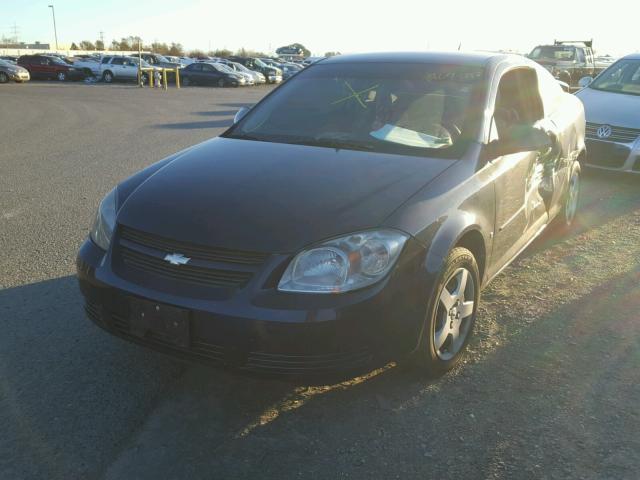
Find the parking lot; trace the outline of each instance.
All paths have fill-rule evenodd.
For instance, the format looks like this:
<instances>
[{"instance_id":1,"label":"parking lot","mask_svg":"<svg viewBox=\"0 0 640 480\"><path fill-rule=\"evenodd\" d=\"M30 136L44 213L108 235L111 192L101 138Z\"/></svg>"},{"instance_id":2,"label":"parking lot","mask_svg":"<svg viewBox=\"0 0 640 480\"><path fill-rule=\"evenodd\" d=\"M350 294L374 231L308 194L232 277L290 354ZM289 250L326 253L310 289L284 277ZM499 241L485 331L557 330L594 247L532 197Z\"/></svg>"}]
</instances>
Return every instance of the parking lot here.
<instances>
[{"instance_id":1,"label":"parking lot","mask_svg":"<svg viewBox=\"0 0 640 480\"><path fill-rule=\"evenodd\" d=\"M285 478L467 478L634 479L640 468L640 180L591 172L585 181L577 229L567 238L547 232L486 289L475 336L464 366L433 382L393 365L338 384L312 385L246 377L182 362L124 342L105 333L86 319L74 276L76 252L87 233L99 200L117 182L158 159L223 132L241 106L253 104L271 87L232 89L185 88L160 91L125 85L31 82L0 87L0 369L0 478Z\"/></svg>"}]
</instances>

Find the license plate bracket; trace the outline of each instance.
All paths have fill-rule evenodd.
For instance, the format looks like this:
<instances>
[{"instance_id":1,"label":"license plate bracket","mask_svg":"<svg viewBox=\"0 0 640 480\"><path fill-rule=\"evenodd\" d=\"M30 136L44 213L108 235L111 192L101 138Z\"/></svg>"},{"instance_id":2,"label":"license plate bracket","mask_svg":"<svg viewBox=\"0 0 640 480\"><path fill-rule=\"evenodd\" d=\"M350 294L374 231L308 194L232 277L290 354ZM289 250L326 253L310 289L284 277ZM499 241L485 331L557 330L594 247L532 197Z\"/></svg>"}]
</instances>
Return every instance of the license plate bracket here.
<instances>
[{"instance_id":1,"label":"license plate bracket","mask_svg":"<svg viewBox=\"0 0 640 480\"><path fill-rule=\"evenodd\" d=\"M189 311L184 309L142 299L132 298L129 303L130 321L130 333L139 338L155 337L161 340L183 348L188 348L190 345L190 332Z\"/></svg>"}]
</instances>

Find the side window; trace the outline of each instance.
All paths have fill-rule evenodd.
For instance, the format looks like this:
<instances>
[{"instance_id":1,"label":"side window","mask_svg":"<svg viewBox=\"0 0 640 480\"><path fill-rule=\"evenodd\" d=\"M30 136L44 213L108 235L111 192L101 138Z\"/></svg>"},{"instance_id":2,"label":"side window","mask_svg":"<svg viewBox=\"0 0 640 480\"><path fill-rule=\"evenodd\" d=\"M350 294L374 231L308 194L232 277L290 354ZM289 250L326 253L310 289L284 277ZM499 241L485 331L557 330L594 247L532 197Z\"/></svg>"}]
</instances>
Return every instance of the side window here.
<instances>
[{"instance_id":1,"label":"side window","mask_svg":"<svg viewBox=\"0 0 640 480\"><path fill-rule=\"evenodd\" d=\"M190 70L197 72L203 71L202 70L202 65L204 64L198 63L192 63L191 66Z\"/></svg>"},{"instance_id":2,"label":"side window","mask_svg":"<svg viewBox=\"0 0 640 480\"><path fill-rule=\"evenodd\" d=\"M545 113L547 115L554 111L560 100L564 92L555 78L545 69L541 67L537 67L536 70L538 78L538 87L541 95Z\"/></svg>"},{"instance_id":3,"label":"side window","mask_svg":"<svg viewBox=\"0 0 640 480\"><path fill-rule=\"evenodd\" d=\"M38 62L42 65L50 65L51 63L49 59L45 58L40 58L40 62Z\"/></svg>"},{"instance_id":4,"label":"side window","mask_svg":"<svg viewBox=\"0 0 640 480\"><path fill-rule=\"evenodd\" d=\"M124 63L124 59L120 57L121 58L113 58L112 62L112 65L123 65Z\"/></svg>"},{"instance_id":5,"label":"side window","mask_svg":"<svg viewBox=\"0 0 640 480\"><path fill-rule=\"evenodd\" d=\"M101 62L103 64L108 64L111 59L111 57L104 57Z\"/></svg>"},{"instance_id":6,"label":"side window","mask_svg":"<svg viewBox=\"0 0 640 480\"><path fill-rule=\"evenodd\" d=\"M500 79L495 103L494 114L495 129L498 137L508 136L510 131L513 126L526 124L531 125L544 118L544 112L535 69L531 68L518 68L507 72Z\"/></svg>"},{"instance_id":7,"label":"side window","mask_svg":"<svg viewBox=\"0 0 640 480\"><path fill-rule=\"evenodd\" d=\"M206 72L211 72L215 71L214 67L208 64L202 64L202 70Z\"/></svg>"},{"instance_id":8,"label":"side window","mask_svg":"<svg viewBox=\"0 0 640 480\"><path fill-rule=\"evenodd\" d=\"M580 63L585 63L585 54L583 49L579 48L577 50L576 48L577 54L577 61Z\"/></svg>"}]
</instances>

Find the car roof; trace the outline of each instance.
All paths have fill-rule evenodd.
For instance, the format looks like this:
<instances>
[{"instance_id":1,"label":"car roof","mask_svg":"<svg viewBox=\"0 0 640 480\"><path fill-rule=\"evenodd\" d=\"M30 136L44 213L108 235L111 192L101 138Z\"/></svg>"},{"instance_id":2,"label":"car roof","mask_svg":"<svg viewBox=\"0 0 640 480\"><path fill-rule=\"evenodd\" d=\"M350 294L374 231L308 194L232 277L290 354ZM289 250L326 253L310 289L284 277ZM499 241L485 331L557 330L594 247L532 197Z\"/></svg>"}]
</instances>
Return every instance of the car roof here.
<instances>
[{"instance_id":1,"label":"car roof","mask_svg":"<svg viewBox=\"0 0 640 480\"><path fill-rule=\"evenodd\" d=\"M640 52L636 53L630 54L620 58L620 60L640 60Z\"/></svg>"},{"instance_id":2,"label":"car roof","mask_svg":"<svg viewBox=\"0 0 640 480\"><path fill-rule=\"evenodd\" d=\"M516 56L507 54L488 52L475 52L471 53L465 52L386 52L384 53L373 53L341 55L331 57L321 61L321 63L420 63L433 63L469 65L473 65L482 66L493 60L497 60L501 58L517 57Z\"/></svg>"}]
</instances>

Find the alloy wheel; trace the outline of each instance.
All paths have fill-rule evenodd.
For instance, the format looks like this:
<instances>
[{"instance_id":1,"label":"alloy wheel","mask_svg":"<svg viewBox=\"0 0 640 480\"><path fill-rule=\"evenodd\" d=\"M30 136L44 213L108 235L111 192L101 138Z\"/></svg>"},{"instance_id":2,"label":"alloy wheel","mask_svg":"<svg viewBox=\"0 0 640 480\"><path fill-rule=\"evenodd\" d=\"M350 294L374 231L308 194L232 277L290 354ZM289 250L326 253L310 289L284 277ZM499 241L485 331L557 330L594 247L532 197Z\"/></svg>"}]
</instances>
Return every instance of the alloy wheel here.
<instances>
[{"instance_id":1,"label":"alloy wheel","mask_svg":"<svg viewBox=\"0 0 640 480\"><path fill-rule=\"evenodd\" d=\"M575 218L578 206L579 197L580 189L580 180L578 172L574 172L571 178L569 186L565 208L565 218L568 225L572 223Z\"/></svg>"},{"instance_id":2,"label":"alloy wheel","mask_svg":"<svg viewBox=\"0 0 640 480\"><path fill-rule=\"evenodd\" d=\"M446 282L438 298L438 304L436 314L433 342L436 353L441 360L447 361L453 359L462 348L469 333L474 312L476 287L473 275L465 268L459 268L454 271Z\"/></svg>"},{"instance_id":3,"label":"alloy wheel","mask_svg":"<svg viewBox=\"0 0 640 480\"><path fill-rule=\"evenodd\" d=\"M64 72L58 72L57 77L58 80L61 81L65 81L66 79L66 73Z\"/></svg>"}]
</instances>

